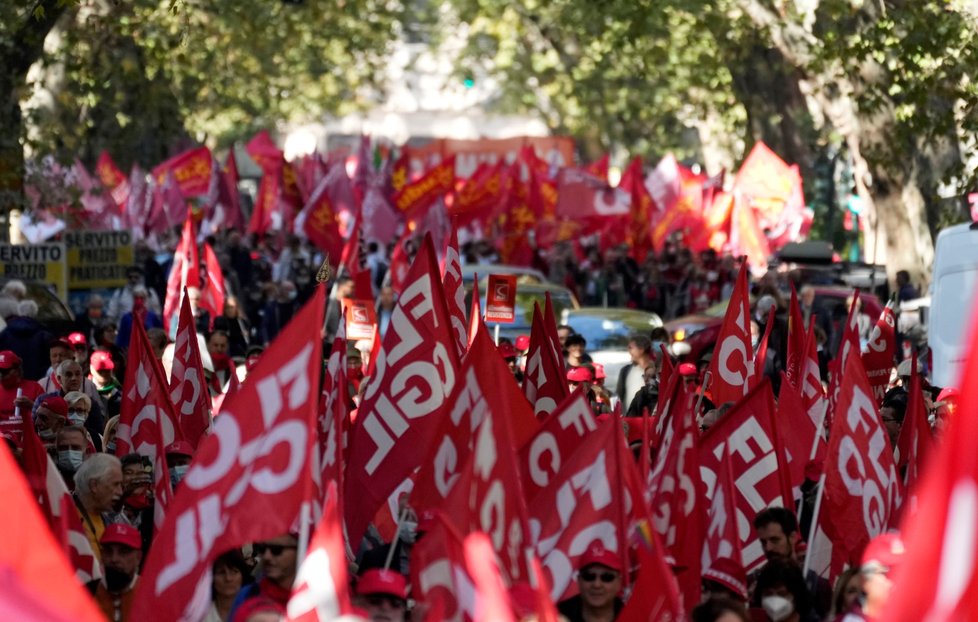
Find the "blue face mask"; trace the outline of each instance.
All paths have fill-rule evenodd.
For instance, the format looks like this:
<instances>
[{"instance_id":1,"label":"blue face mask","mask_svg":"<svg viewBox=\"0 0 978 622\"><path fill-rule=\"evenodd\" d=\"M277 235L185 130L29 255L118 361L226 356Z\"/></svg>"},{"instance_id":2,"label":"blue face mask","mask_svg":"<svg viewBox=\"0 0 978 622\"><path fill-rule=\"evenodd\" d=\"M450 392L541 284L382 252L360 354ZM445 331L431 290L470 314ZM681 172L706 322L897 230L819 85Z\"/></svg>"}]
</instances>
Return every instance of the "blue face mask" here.
<instances>
[{"instance_id":1,"label":"blue face mask","mask_svg":"<svg viewBox=\"0 0 978 622\"><path fill-rule=\"evenodd\" d=\"M58 452L57 462L58 466L67 471L74 472L81 466L84 458L84 454L82 451L74 450L62 450Z\"/></svg>"},{"instance_id":2,"label":"blue face mask","mask_svg":"<svg viewBox=\"0 0 978 622\"><path fill-rule=\"evenodd\" d=\"M71 425L82 425L86 422L86 417L85 413L78 411L69 411L68 418Z\"/></svg>"},{"instance_id":3,"label":"blue face mask","mask_svg":"<svg viewBox=\"0 0 978 622\"><path fill-rule=\"evenodd\" d=\"M105 448L105 452L112 455L115 455L116 449L116 442L113 440L106 444Z\"/></svg>"},{"instance_id":4,"label":"blue face mask","mask_svg":"<svg viewBox=\"0 0 978 622\"><path fill-rule=\"evenodd\" d=\"M172 487L175 489L182 480L186 473L189 468L189 465L181 465L169 468L171 483Z\"/></svg>"}]
</instances>

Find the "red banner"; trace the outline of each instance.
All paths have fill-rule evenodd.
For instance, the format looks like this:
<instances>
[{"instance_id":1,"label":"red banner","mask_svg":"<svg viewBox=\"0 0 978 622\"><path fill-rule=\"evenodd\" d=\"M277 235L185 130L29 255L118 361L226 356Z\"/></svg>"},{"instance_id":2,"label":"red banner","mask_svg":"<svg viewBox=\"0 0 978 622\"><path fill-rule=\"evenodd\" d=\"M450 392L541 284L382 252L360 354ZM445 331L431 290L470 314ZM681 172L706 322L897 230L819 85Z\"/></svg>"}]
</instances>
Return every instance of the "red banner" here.
<instances>
[{"instance_id":1,"label":"red banner","mask_svg":"<svg viewBox=\"0 0 978 622\"><path fill-rule=\"evenodd\" d=\"M358 543L369 522L390 493L408 477L421 462L437 430L438 416L454 386L459 363L431 239L427 237L410 270L385 336L374 374L365 393L351 437L344 498L349 540ZM399 451L392 451L396 443Z\"/></svg>"},{"instance_id":2,"label":"red banner","mask_svg":"<svg viewBox=\"0 0 978 622\"><path fill-rule=\"evenodd\" d=\"M890 302L883 310L870 335L867 345L867 352L862 354L862 359L877 405L881 405L890 381L890 376L894 366L894 357L896 349L895 318Z\"/></svg>"},{"instance_id":3,"label":"red banner","mask_svg":"<svg viewBox=\"0 0 978 622\"><path fill-rule=\"evenodd\" d=\"M582 170L573 168L563 168L557 176L558 198L555 211L559 217L571 219L619 217L629 216L631 208L631 193L623 188L613 188L605 181Z\"/></svg>"},{"instance_id":4,"label":"red banner","mask_svg":"<svg viewBox=\"0 0 978 622\"><path fill-rule=\"evenodd\" d=\"M177 411L179 426L185 438L195 449L210 427L210 399L200 354L194 318L191 311L189 298L185 295L182 303L174 348L169 387L170 398Z\"/></svg>"},{"instance_id":5,"label":"red banner","mask_svg":"<svg viewBox=\"0 0 978 622\"><path fill-rule=\"evenodd\" d=\"M551 413L542 422L532 438L519 449L519 460L523 475L523 487L527 500L532 503L538 494L546 488L553 479L560 476L561 468L590 434L597 430L598 425L583 389L579 389L568 397Z\"/></svg>"},{"instance_id":6,"label":"red banner","mask_svg":"<svg viewBox=\"0 0 978 622\"><path fill-rule=\"evenodd\" d=\"M209 187L212 173L213 160L210 151L207 147L202 146L184 152L156 166L152 171L152 176L158 184L162 185L168 172L172 172L183 196L188 197L206 196Z\"/></svg>"},{"instance_id":7,"label":"red banner","mask_svg":"<svg viewBox=\"0 0 978 622\"><path fill-rule=\"evenodd\" d=\"M540 418L547 416L556 409L558 404L562 403L569 394L559 343L555 348L549 336L544 315L540 310L539 304L535 303L532 321L529 348L527 352L523 388L524 395L533 407L535 415Z\"/></svg>"},{"instance_id":8,"label":"red banner","mask_svg":"<svg viewBox=\"0 0 978 622\"><path fill-rule=\"evenodd\" d=\"M455 177L455 166L454 157L450 157L424 174L421 178L406 185L401 191L394 195L393 202L395 208L409 217L416 217L420 215L438 199L454 189Z\"/></svg>"},{"instance_id":9,"label":"red banner","mask_svg":"<svg viewBox=\"0 0 978 622\"><path fill-rule=\"evenodd\" d=\"M727 307L710 368L712 399L713 403L718 404L737 401L747 394L751 377L755 374L750 324L751 318L747 266L745 262L740 269L735 286Z\"/></svg>"},{"instance_id":10,"label":"red banner","mask_svg":"<svg viewBox=\"0 0 978 622\"><path fill-rule=\"evenodd\" d=\"M711 579L733 588L741 598L746 599L748 595L747 578L742 559L742 544L738 531L738 520L736 500L738 492L735 486L732 471L733 461L724 442L722 457L707 515L706 527L704 531L702 574L704 578Z\"/></svg>"},{"instance_id":11,"label":"red banner","mask_svg":"<svg viewBox=\"0 0 978 622\"><path fill-rule=\"evenodd\" d=\"M156 537L135 593L132 619L201 619L211 603L210 574L212 561L225 550L289 532L298 517L300 505L311 497L317 395L321 368L321 338L325 296L319 291L285 328L258 361L237 394L226 402L212 432L201 444L169 510L166 521Z\"/></svg>"},{"instance_id":12,"label":"red banner","mask_svg":"<svg viewBox=\"0 0 978 622\"><path fill-rule=\"evenodd\" d=\"M889 440L879 415L869 382L858 357L850 357L845 365L839 398L829 439L821 513L818 519L836 547L849 558L850 563L858 563L863 549L870 539L894 526L891 520L894 510L901 505L902 491Z\"/></svg>"},{"instance_id":13,"label":"red banner","mask_svg":"<svg viewBox=\"0 0 978 622\"><path fill-rule=\"evenodd\" d=\"M728 455L736 487L737 522L740 540L744 546L742 554L745 567L749 572L765 561L762 547L752 527L752 520L762 510L770 506L792 507L792 497L789 468L787 464L778 429L781 423L775 417L774 402L769 381L765 380L735 406L704 434L700 442L701 471L703 480L710 489L718 479L722 459Z\"/></svg>"}]
</instances>

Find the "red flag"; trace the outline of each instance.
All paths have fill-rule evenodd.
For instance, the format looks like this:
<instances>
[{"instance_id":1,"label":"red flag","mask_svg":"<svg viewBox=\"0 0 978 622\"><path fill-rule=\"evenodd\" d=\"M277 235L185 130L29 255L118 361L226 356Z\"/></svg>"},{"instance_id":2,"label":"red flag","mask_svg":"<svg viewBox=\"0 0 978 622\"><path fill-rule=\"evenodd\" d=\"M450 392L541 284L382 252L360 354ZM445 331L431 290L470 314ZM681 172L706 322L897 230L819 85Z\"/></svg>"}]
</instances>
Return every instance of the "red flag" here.
<instances>
[{"instance_id":1,"label":"red flag","mask_svg":"<svg viewBox=\"0 0 978 622\"><path fill-rule=\"evenodd\" d=\"M199 256L192 219L188 217L185 221L181 238L175 250L167 284L167 289L163 312L163 322L166 331L170 334L173 316L177 312L181 294L185 289L191 287L200 288L201 283L199 267Z\"/></svg>"},{"instance_id":2,"label":"red flag","mask_svg":"<svg viewBox=\"0 0 978 622\"><path fill-rule=\"evenodd\" d=\"M781 423L775 418L774 402L769 380L765 379L706 432L700 441L701 470L705 482L717 481L725 446L736 487L737 520L740 540L744 546L742 553L744 566L749 572L765 561L762 547L751 526L754 518L761 510L771 506L792 507L792 495L789 470L781 444L779 430Z\"/></svg>"},{"instance_id":3,"label":"red flag","mask_svg":"<svg viewBox=\"0 0 978 622\"><path fill-rule=\"evenodd\" d=\"M487 221L493 217L503 199L504 188L506 181L506 163L501 160L494 164L482 163L465 183L457 193L451 209L451 215L458 218L459 226L469 225L474 221Z\"/></svg>"},{"instance_id":4,"label":"red flag","mask_svg":"<svg viewBox=\"0 0 978 622\"><path fill-rule=\"evenodd\" d=\"M812 210L805 207L800 174L796 165L788 165L762 142L757 142L737 173L734 183L734 191L745 207L756 215L759 225L770 239L772 249L776 250L788 242L796 240L807 233L812 221Z\"/></svg>"},{"instance_id":5,"label":"red flag","mask_svg":"<svg viewBox=\"0 0 978 622\"><path fill-rule=\"evenodd\" d=\"M409 183L393 197L394 207L401 213L413 218L420 216L438 199L454 189L455 179L455 156L450 156L428 171L420 179Z\"/></svg>"},{"instance_id":6,"label":"red flag","mask_svg":"<svg viewBox=\"0 0 978 622\"><path fill-rule=\"evenodd\" d=\"M978 558L978 523L975 519L978 508L978 455L975 451L974 441L978 434L978 334L973 314L970 333L970 347L960 383L962 390L960 406L951 419L942 444L930 461L919 488L919 504L915 512L907 512L901 526L906 552L902 564L892 575L894 584L881 619L887 622L908 622L946 620L972 620L978 616L978 576L974 560Z\"/></svg>"},{"instance_id":7,"label":"red flag","mask_svg":"<svg viewBox=\"0 0 978 622\"><path fill-rule=\"evenodd\" d=\"M609 163L610 157L607 153L600 158L600 159L585 166L585 170L588 174L603 180L607 183L608 177Z\"/></svg>"},{"instance_id":8,"label":"red flag","mask_svg":"<svg viewBox=\"0 0 978 622\"><path fill-rule=\"evenodd\" d=\"M527 500L531 502L559 473L563 465L574 452L597 427L597 422L590 408L587 397L581 388L568 397L544 419L530 440L519 449L519 460L523 475L523 487Z\"/></svg>"},{"instance_id":9,"label":"red flag","mask_svg":"<svg viewBox=\"0 0 978 622\"><path fill-rule=\"evenodd\" d=\"M393 207L388 199L387 190L379 175L368 187L362 202L363 229L362 233L363 239L376 241L382 248L386 248L390 242L395 241L398 229L403 223L402 215Z\"/></svg>"},{"instance_id":10,"label":"red flag","mask_svg":"<svg viewBox=\"0 0 978 622\"><path fill-rule=\"evenodd\" d=\"M206 195L211 181L213 163L213 159L209 149L204 146L185 151L156 166L152 171L152 176L159 185L163 185L168 174L172 174L183 196L188 198Z\"/></svg>"},{"instance_id":11,"label":"red flag","mask_svg":"<svg viewBox=\"0 0 978 622\"><path fill-rule=\"evenodd\" d=\"M144 237L148 232L148 223L152 206L152 198L149 185L146 180L146 174L135 164L131 170L129 183L130 189L123 213L123 225L133 230L137 236Z\"/></svg>"},{"instance_id":12,"label":"red flag","mask_svg":"<svg viewBox=\"0 0 978 622\"><path fill-rule=\"evenodd\" d=\"M664 549L658 541L658 537L652 533L654 543L651 547L639 546L639 568L638 577L632 590L632 594L622 611L616 618L616 622L678 622L685 619L683 615L683 607L674 575L667 564L663 554Z\"/></svg>"},{"instance_id":13,"label":"red flag","mask_svg":"<svg viewBox=\"0 0 978 622\"><path fill-rule=\"evenodd\" d=\"M737 255L746 255L756 270L764 270L767 266L767 259L771 253L767 240L762 229L759 224L751 207L742 200L739 196L735 194L731 217L729 245L733 253Z\"/></svg>"},{"instance_id":14,"label":"red flag","mask_svg":"<svg viewBox=\"0 0 978 622\"><path fill-rule=\"evenodd\" d=\"M211 419L208 386L204 374L195 325L188 298L185 294L181 307L179 321L174 348L169 387L170 399L176 410L178 416L179 426L184 438L196 449L210 426Z\"/></svg>"},{"instance_id":15,"label":"red flag","mask_svg":"<svg viewBox=\"0 0 978 622\"><path fill-rule=\"evenodd\" d=\"M6 575L3 579L5 599L14 599L14 579L21 595L46 604L51 608L47 611L60 614L62 619L67 619L96 622L104 619L94 602L77 580L62 549L44 524L45 520L33 499L32 494L6 444L2 443L0 449L0 493L11 509L0 520L0 532L3 546L0 546L0 567ZM48 619L33 606L30 611L39 616L35 619ZM75 511L73 507L64 511ZM25 620L19 616L14 619Z\"/></svg>"},{"instance_id":16,"label":"red flag","mask_svg":"<svg viewBox=\"0 0 978 622\"><path fill-rule=\"evenodd\" d=\"M902 493L888 436L879 416L869 383L859 357L850 357L846 363L827 451L822 505L819 520L835 546L853 563L858 563L862 550L871 538L891 528L892 513L901 503Z\"/></svg>"},{"instance_id":17,"label":"red flag","mask_svg":"<svg viewBox=\"0 0 978 622\"><path fill-rule=\"evenodd\" d=\"M753 365L755 372L752 376L748 378L748 387L752 388L758 385L760 379L764 377L764 372L768 349L768 344L772 328L775 322L775 317L777 306L773 305L769 310L764 332L759 342L755 353Z\"/></svg>"},{"instance_id":18,"label":"red flag","mask_svg":"<svg viewBox=\"0 0 978 622\"><path fill-rule=\"evenodd\" d=\"M54 532L62 550L66 550L77 579L82 584L102 578L102 570L99 557L93 549L70 492L50 456L46 456L46 490L47 498L52 500L51 509L51 525L58 524Z\"/></svg>"},{"instance_id":19,"label":"red flag","mask_svg":"<svg viewBox=\"0 0 978 622\"><path fill-rule=\"evenodd\" d=\"M412 550L410 570L414 595L419 603L412 612L412 618L429 622L469 622L475 617L474 586L466 568L462 538L457 529L438 512L434 520L434 525L430 530Z\"/></svg>"},{"instance_id":20,"label":"red flag","mask_svg":"<svg viewBox=\"0 0 978 622\"><path fill-rule=\"evenodd\" d=\"M467 571L474 581L475 593L475 614L473 618L474 622L515 622L511 603L501 573L498 561L493 549L493 544L488 535L482 532L476 532L466 536L464 543L464 554Z\"/></svg>"},{"instance_id":21,"label":"red flag","mask_svg":"<svg viewBox=\"0 0 978 622\"><path fill-rule=\"evenodd\" d=\"M154 461L165 447L177 440L183 440L183 436L174 407L169 395L165 375L150 345L142 321L134 321L127 359L126 374L123 386L121 410L116 437L116 455L121 456L136 452Z\"/></svg>"},{"instance_id":22,"label":"red flag","mask_svg":"<svg viewBox=\"0 0 978 622\"><path fill-rule=\"evenodd\" d=\"M500 565L510 583L528 580L528 563L524 550L531 542L526 509L515 451L517 439L510 427L510 412L496 410L488 401L483 417L474 433L472 449L443 505L446 515L465 532L481 531L490 535L493 548L500 559ZM462 377L466 388L485 394L483 387L475 388L479 381L471 371ZM503 361L497 356L492 365L498 369L505 369ZM462 410L457 400L455 411ZM480 337L474 347L479 348ZM487 336L481 339L488 342Z\"/></svg>"},{"instance_id":23,"label":"red flag","mask_svg":"<svg viewBox=\"0 0 978 622\"><path fill-rule=\"evenodd\" d=\"M823 433L828 402L822 382L814 330L815 323L811 322L808 329L805 350L806 354L801 363L799 385L803 405L811 420L821 434Z\"/></svg>"},{"instance_id":24,"label":"red flag","mask_svg":"<svg viewBox=\"0 0 978 622\"><path fill-rule=\"evenodd\" d=\"M785 367L786 376L795 388L799 388L802 371L807 353L807 331L795 288L792 282L788 319L787 360ZM814 324L814 317L811 322Z\"/></svg>"},{"instance_id":25,"label":"red flag","mask_svg":"<svg viewBox=\"0 0 978 622\"><path fill-rule=\"evenodd\" d=\"M244 215L241 208L238 187L240 179L237 167L234 144L229 151L223 172L223 192L227 192L227 196L221 195L221 205L225 208L224 223L227 229L233 228L243 232L245 226Z\"/></svg>"},{"instance_id":26,"label":"red flag","mask_svg":"<svg viewBox=\"0 0 978 622\"><path fill-rule=\"evenodd\" d=\"M108 152L103 150L100 155L96 165L96 174L104 187L110 192L113 199L118 207L124 211L128 202L130 190L130 182L114 162Z\"/></svg>"},{"instance_id":27,"label":"red flag","mask_svg":"<svg viewBox=\"0 0 978 622\"><path fill-rule=\"evenodd\" d=\"M479 290L479 278L477 272L473 278L472 301L469 317L468 346L470 348L475 339L483 320L481 309L481 296Z\"/></svg>"},{"instance_id":28,"label":"red flag","mask_svg":"<svg viewBox=\"0 0 978 622\"><path fill-rule=\"evenodd\" d=\"M874 394L877 404L881 405L887 389L894 364L894 357L896 348L895 319L892 307L892 301L886 305L870 335L867 345L867 352L862 355L862 360Z\"/></svg>"},{"instance_id":29,"label":"red flag","mask_svg":"<svg viewBox=\"0 0 978 622\"><path fill-rule=\"evenodd\" d=\"M562 348L557 330L556 320L557 316L551 299L550 292L545 292L545 302L543 316L544 327L549 338L552 349L559 363L562 376L564 373L564 361Z\"/></svg>"},{"instance_id":30,"label":"red flag","mask_svg":"<svg viewBox=\"0 0 978 622\"><path fill-rule=\"evenodd\" d=\"M600 542L604 548L620 557L623 569L628 567L628 547L633 525L647 518L634 461L624 444L619 421L607 416L566 459L560 469L531 501L529 506L530 526L536 542L535 547L551 586L551 595L556 602L574 594L573 569L577 567L579 558L593 543Z\"/></svg>"},{"instance_id":31,"label":"red flag","mask_svg":"<svg viewBox=\"0 0 978 622\"><path fill-rule=\"evenodd\" d=\"M730 401L736 402L747 394L751 377L755 374L750 324L750 306L747 267L746 262L741 265L736 284L728 305L717 341L717 346L710 366L713 402L718 405Z\"/></svg>"},{"instance_id":32,"label":"red flag","mask_svg":"<svg viewBox=\"0 0 978 622\"><path fill-rule=\"evenodd\" d=\"M453 332L460 357L466 352L468 345L468 339L465 312L465 292L462 280L460 255L456 229L453 226L445 254L444 265L442 270L444 290L452 323Z\"/></svg>"},{"instance_id":33,"label":"red flag","mask_svg":"<svg viewBox=\"0 0 978 622\"><path fill-rule=\"evenodd\" d=\"M915 497L915 486L922 473L934 442L933 435L928 420L928 414L922 392L920 375L917 367L916 354L912 363L910 384L907 409L894 452L898 471L905 474L903 480L908 499Z\"/></svg>"},{"instance_id":34,"label":"red flag","mask_svg":"<svg viewBox=\"0 0 978 622\"><path fill-rule=\"evenodd\" d=\"M349 540L358 543L375 512L388 496L419 464L437 428L438 414L453 388L459 363L431 240L427 237L410 270L392 317L375 370L362 401L351 438L344 497ZM391 452L397 442L399 451Z\"/></svg>"},{"instance_id":35,"label":"red flag","mask_svg":"<svg viewBox=\"0 0 978 622\"><path fill-rule=\"evenodd\" d=\"M319 290L267 349L236 396L225 404L222 414L216 419L213 433L205 437L175 497L146 562L133 604L132 619L201 619L210 603L210 571L212 562L222 551L288 532L299 515L300 505L311 497L317 390L321 367L321 338L325 296Z\"/></svg>"},{"instance_id":36,"label":"red flag","mask_svg":"<svg viewBox=\"0 0 978 622\"><path fill-rule=\"evenodd\" d=\"M162 233L171 227L175 226L187 216L187 203L171 171L167 171L162 182L151 181L151 210L145 226L147 232Z\"/></svg>"},{"instance_id":37,"label":"red flag","mask_svg":"<svg viewBox=\"0 0 978 622\"><path fill-rule=\"evenodd\" d=\"M353 212L354 204L351 186L343 162L335 164L316 186L303 209L301 218L297 219L296 224L301 220L303 231L316 246L333 259L334 264L340 260L344 244L339 227L339 215L343 208Z\"/></svg>"},{"instance_id":38,"label":"red flag","mask_svg":"<svg viewBox=\"0 0 978 622\"><path fill-rule=\"evenodd\" d=\"M653 221L659 220L667 212L673 209L678 202L681 194L681 175L678 163L673 154L669 153L661 159L654 169L647 177L645 184L653 201L654 212L651 217ZM656 252L660 252L661 248L656 246Z\"/></svg>"},{"instance_id":39,"label":"red flag","mask_svg":"<svg viewBox=\"0 0 978 622\"><path fill-rule=\"evenodd\" d=\"M224 314L225 291L224 276L219 261L213 249L208 243L203 243L204 260L206 271L206 281L201 290L200 307L209 312L211 328L213 328L214 319Z\"/></svg>"},{"instance_id":40,"label":"red flag","mask_svg":"<svg viewBox=\"0 0 978 622\"><path fill-rule=\"evenodd\" d=\"M330 355L322 391L325 401L322 411L318 419L318 438L319 472L316 477L320 490L317 500L325 506L327 487L331 482L335 482L337 496L343 489L343 464L342 459L345 448L345 434L348 417L349 387L347 377L347 368L345 322L341 321Z\"/></svg>"},{"instance_id":41,"label":"red flag","mask_svg":"<svg viewBox=\"0 0 978 622\"><path fill-rule=\"evenodd\" d=\"M552 412L569 394L563 366L563 359L559 351L555 352L546 327L544 318L537 303L535 302L531 327L530 344L527 352L526 367L523 384L523 392L538 417L543 418Z\"/></svg>"},{"instance_id":42,"label":"red flag","mask_svg":"<svg viewBox=\"0 0 978 622\"><path fill-rule=\"evenodd\" d=\"M805 468L812 457L811 452L816 442L817 424L807 413L798 391L783 375L778 402L778 426L790 471L790 482L793 491L798 490L805 479ZM818 434L818 451L814 457L824 456L826 447L825 438Z\"/></svg>"},{"instance_id":43,"label":"red flag","mask_svg":"<svg viewBox=\"0 0 978 622\"><path fill-rule=\"evenodd\" d=\"M643 180L642 173L642 160L636 156L626 169L619 183L619 187L631 194L631 215L629 219L625 235L625 240L629 246L629 253L635 261L644 262L652 248L651 239L651 217L655 208L653 200Z\"/></svg>"},{"instance_id":44,"label":"red flag","mask_svg":"<svg viewBox=\"0 0 978 622\"><path fill-rule=\"evenodd\" d=\"M604 181L579 169L565 168L560 171L557 179L558 197L556 208L557 215L569 219L620 217L628 216L631 208L631 193L621 187L613 188Z\"/></svg>"},{"instance_id":45,"label":"red flag","mask_svg":"<svg viewBox=\"0 0 978 622\"><path fill-rule=\"evenodd\" d=\"M859 296L858 291L854 291L851 304L843 331L837 355L830 364L831 371L828 396L829 402L829 417L835 412L842 384L842 372L847 366L850 355L858 356L860 352L860 346L857 305ZM813 347L810 343L809 348Z\"/></svg>"},{"instance_id":46,"label":"red flag","mask_svg":"<svg viewBox=\"0 0 978 622\"><path fill-rule=\"evenodd\" d=\"M281 190L281 169L264 170L259 186L256 199L252 209L252 213L247 226L247 232L262 235L269 231L273 226L273 213L276 209Z\"/></svg>"},{"instance_id":47,"label":"red flag","mask_svg":"<svg viewBox=\"0 0 978 622\"><path fill-rule=\"evenodd\" d=\"M736 498L737 494L732 473L732 460L724 443L723 454L707 515L706 527L704 532L702 573L704 578L712 579L732 588L744 599L748 597L747 578L742 559L742 546L738 531Z\"/></svg>"},{"instance_id":48,"label":"red flag","mask_svg":"<svg viewBox=\"0 0 978 622\"><path fill-rule=\"evenodd\" d=\"M287 622L329 622L354 613L348 587L347 566L342 530L342 521L338 498L339 490L335 483L329 483L323 515L310 544L308 554L299 567L287 608Z\"/></svg>"},{"instance_id":49,"label":"red flag","mask_svg":"<svg viewBox=\"0 0 978 622\"><path fill-rule=\"evenodd\" d=\"M246 150L249 155L262 170L266 172L271 169L279 168L284 160L284 154L276 145L267 130L263 130L254 135L246 145Z\"/></svg>"},{"instance_id":50,"label":"red flag","mask_svg":"<svg viewBox=\"0 0 978 622\"><path fill-rule=\"evenodd\" d=\"M473 435L489 411L497 414L497 420L505 414L514 438L514 447L521 447L535 431L537 423L528 404L521 394L512 374L501 358L483 323L466 355L453 391L446 401L447 411L441 418L426 457L421 463L412 494L412 505L418 510L438 508L447 497L472 450Z\"/></svg>"},{"instance_id":51,"label":"red flag","mask_svg":"<svg viewBox=\"0 0 978 622\"><path fill-rule=\"evenodd\" d=\"M362 213L358 211L352 228L350 236L346 241L339 259L339 270L345 270L347 275L353 277L365 268L364 261L364 252L362 236Z\"/></svg>"}]
</instances>

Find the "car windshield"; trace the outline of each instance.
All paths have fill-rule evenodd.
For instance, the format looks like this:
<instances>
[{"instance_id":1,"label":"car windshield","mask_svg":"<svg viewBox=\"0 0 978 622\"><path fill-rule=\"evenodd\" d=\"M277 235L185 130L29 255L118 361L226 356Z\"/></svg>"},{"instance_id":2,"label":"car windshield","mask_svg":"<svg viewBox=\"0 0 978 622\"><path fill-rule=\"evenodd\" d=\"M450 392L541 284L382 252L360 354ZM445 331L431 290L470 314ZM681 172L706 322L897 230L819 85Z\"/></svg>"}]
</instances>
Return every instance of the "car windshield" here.
<instances>
[{"instance_id":1,"label":"car windshield","mask_svg":"<svg viewBox=\"0 0 978 622\"><path fill-rule=\"evenodd\" d=\"M634 333L648 334L651 329L658 324L654 320L654 315L647 318L638 317L626 319L612 319L605 317L578 315L571 315L566 321L575 331L586 339L588 351L609 350L627 350L629 336Z\"/></svg>"}]
</instances>

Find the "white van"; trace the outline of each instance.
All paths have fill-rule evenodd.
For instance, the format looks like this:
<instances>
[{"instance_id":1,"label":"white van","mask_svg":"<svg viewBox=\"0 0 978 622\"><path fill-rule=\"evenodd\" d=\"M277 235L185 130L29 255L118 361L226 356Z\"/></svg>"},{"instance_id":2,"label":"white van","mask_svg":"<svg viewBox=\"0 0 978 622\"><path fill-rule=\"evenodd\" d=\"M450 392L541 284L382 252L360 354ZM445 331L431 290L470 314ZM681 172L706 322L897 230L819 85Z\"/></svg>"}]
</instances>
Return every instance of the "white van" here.
<instances>
[{"instance_id":1,"label":"white van","mask_svg":"<svg viewBox=\"0 0 978 622\"><path fill-rule=\"evenodd\" d=\"M959 387L961 373L968 355L969 329L975 309L975 285L978 274L978 223L956 225L942 230L937 237L931 284L931 302L928 324L928 343L932 353L932 368L931 381L933 385L942 387L951 386Z\"/></svg>"}]
</instances>

